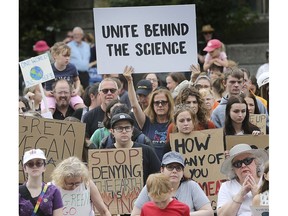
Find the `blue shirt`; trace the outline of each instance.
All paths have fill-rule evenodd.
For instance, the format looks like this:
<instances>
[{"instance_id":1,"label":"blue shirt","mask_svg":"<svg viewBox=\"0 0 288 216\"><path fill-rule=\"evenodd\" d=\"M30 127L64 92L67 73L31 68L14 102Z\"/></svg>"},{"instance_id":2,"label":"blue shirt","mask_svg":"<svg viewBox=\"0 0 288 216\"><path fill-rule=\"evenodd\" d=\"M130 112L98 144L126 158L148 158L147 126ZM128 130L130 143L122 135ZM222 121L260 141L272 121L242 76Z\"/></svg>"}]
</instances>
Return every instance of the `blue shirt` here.
<instances>
[{"instance_id":1,"label":"blue shirt","mask_svg":"<svg viewBox=\"0 0 288 216\"><path fill-rule=\"evenodd\" d=\"M90 55L90 48L89 44L84 41L81 42L81 44L76 43L78 42L72 41L67 44L71 49L70 63L74 64L79 72L84 71L88 71L89 67Z\"/></svg>"}]
</instances>

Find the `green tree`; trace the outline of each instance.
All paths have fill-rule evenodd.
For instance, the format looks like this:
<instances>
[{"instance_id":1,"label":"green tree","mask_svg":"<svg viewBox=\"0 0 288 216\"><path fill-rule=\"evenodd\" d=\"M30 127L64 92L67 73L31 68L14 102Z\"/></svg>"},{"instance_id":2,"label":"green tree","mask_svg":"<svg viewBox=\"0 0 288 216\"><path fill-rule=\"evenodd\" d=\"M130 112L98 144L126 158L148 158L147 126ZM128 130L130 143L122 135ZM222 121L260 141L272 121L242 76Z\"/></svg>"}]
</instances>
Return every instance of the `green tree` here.
<instances>
[{"instance_id":1,"label":"green tree","mask_svg":"<svg viewBox=\"0 0 288 216\"><path fill-rule=\"evenodd\" d=\"M49 46L53 45L55 41L55 36L57 32L59 32L63 23L62 14L64 13L63 6L61 1L47 0L19 0L19 61L21 61L31 57L31 56L35 56L35 52L33 50L33 46L37 40L46 40Z\"/></svg>"}]
</instances>

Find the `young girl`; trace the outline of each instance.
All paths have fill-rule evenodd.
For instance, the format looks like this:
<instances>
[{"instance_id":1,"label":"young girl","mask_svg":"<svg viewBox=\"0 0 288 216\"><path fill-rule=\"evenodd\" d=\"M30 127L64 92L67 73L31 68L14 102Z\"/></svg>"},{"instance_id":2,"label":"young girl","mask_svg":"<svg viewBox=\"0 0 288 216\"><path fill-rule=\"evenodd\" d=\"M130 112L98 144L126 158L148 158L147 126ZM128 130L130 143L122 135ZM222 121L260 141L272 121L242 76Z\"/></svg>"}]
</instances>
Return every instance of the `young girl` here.
<instances>
[{"instance_id":1,"label":"young girl","mask_svg":"<svg viewBox=\"0 0 288 216\"><path fill-rule=\"evenodd\" d=\"M45 89L45 94L47 98L48 107L51 113L53 114L55 110L55 99L53 95L52 89L52 85L56 80L61 79L65 79L72 84L74 88L72 92L71 102L70 106L74 109L83 108L85 107L83 100L79 95L81 82L79 78L77 69L73 64L69 63L71 52L70 47L63 42L56 42L51 49L51 53L56 62L51 65L55 76L55 80L50 80L46 82L44 87ZM43 102L41 102L41 112L45 112L45 106Z\"/></svg>"},{"instance_id":2,"label":"young girl","mask_svg":"<svg viewBox=\"0 0 288 216\"><path fill-rule=\"evenodd\" d=\"M60 192L54 185L48 184L43 182L43 178L42 176L46 169L46 158L44 152L40 149L31 149L31 150L24 152L23 163L24 172L27 174L28 178L27 182L19 186L19 215L22 216L40 215L61 216L63 215L62 208L63 208L63 204Z\"/></svg>"},{"instance_id":3,"label":"young girl","mask_svg":"<svg viewBox=\"0 0 288 216\"><path fill-rule=\"evenodd\" d=\"M179 104L175 106L175 107L173 123L172 122L169 126L169 128L172 133L176 133L178 132L183 134L188 135L193 131L195 130L196 124L196 117L194 112L190 106L186 104ZM168 140L167 138L167 144L164 149L164 153L171 151L170 140L170 135Z\"/></svg>"},{"instance_id":4,"label":"young girl","mask_svg":"<svg viewBox=\"0 0 288 216\"><path fill-rule=\"evenodd\" d=\"M216 39L213 39L208 42L206 47L202 50L207 51L207 53L205 57L203 68L204 71L207 71L212 64L215 63L219 65L225 67L223 68L228 67L228 62L226 53L224 52L224 48L222 43L221 41Z\"/></svg>"},{"instance_id":5,"label":"young girl","mask_svg":"<svg viewBox=\"0 0 288 216\"><path fill-rule=\"evenodd\" d=\"M261 133L259 128L253 124L249 122L249 115L248 106L245 100L243 95L239 95L241 96L230 96L227 102L227 104L225 114L225 119L224 134L227 135L242 135L247 134L258 135Z\"/></svg>"},{"instance_id":6,"label":"young girl","mask_svg":"<svg viewBox=\"0 0 288 216\"><path fill-rule=\"evenodd\" d=\"M70 208L76 210L81 210L81 216L90 216L95 215L94 208L96 208L101 216L111 216L111 215L107 207L104 203L100 193L97 187L90 177L88 169L86 165L78 158L73 156L67 158L57 165L53 171L51 175L52 179L52 183L55 184L60 191L63 198L64 208L62 208L66 210ZM73 215L80 215L79 212L75 212L73 212Z\"/></svg>"}]
</instances>

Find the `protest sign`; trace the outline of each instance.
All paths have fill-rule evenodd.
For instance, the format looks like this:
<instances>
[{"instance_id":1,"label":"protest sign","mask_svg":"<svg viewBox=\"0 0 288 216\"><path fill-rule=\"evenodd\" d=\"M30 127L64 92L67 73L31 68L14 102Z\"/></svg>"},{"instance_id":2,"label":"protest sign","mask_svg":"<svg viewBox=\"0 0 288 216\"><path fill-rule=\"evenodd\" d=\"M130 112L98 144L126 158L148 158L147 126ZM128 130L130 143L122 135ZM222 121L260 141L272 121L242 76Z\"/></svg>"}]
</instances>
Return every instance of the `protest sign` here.
<instances>
[{"instance_id":1,"label":"protest sign","mask_svg":"<svg viewBox=\"0 0 288 216\"><path fill-rule=\"evenodd\" d=\"M51 181L50 175L55 167L59 163L63 160L71 156L76 156L82 158L83 147L84 143L85 128L85 124L79 122L75 122L59 120L54 120L42 118L38 118L29 116L19 116L19 182L22 183L25 181L25 172L24 174L22 159L25 152L31 149L35 148L35 149L39 148L44 151L46 156L47 160L46 170L44 174L44 181L46 182Z\"/></svg>"},{"instance_id":2,"label":"protest sign","mask_svg":"<svg viewBox=\"0 0 288 216\"><path fill-rule=\"evenodd\" d=\"M250 114L249 117L249 121L253 124L257 126L261 130L262 134L266 134L266 114Z\"/></svg>"},{"instance_id":3,"label":"protest sign","mask_svg":"<svg viewBox=\"0 0 288 216\"><path fill-rule=\"evenodd\" d=\"M185 160L185 167L184 172L187 177L191 178L199 184L206 194L210 200L213 210L216 210L217 200L217 195L220 188L222 182L226 181L226 176L220 173L220 169L221 165L225 158L224 152L223 129L208 129L210 130L194 131L189 135L185 135L181 133L170 133L170 141L171 149L178 152L182 154Z\"/></svg>"},{"instance_id":4,"label":"protest sign","mask_svg":"<svg viewBox=\"0 0 288 216\"><path fill-rule=\"evenodd\" d=\"M135 201L143 187L142 148L121 148L117 149L113 149L89 150L88 157L88 165L90 174L92 179L97 186L103 200L111 213L112 214L127 214L131 213Z\"/></svg>"},{"instance_id":5,"label":"protest sign","mask_svg":"<svg viewBox=\"0 0 288 216\"><path fill-rule=\"evenodd\" d=\"M158 72L189 71L190 66L197 63L197 43L196 24L195 5L189 5L152 6L142 7L125 7L97 8L93 8L97 59L97 68L100 74L109 74L122 73L126 65L130 65L134 67L135 73Z\"/></svg>"},{"instance_id":6,"label":"protest sign","mask_svg":"<svg viewBox=\"0 0 288 216\"><path fill-rule=\"evenodd\" d=\"M52 69L48 54L46 53L41 55L19 62L23 77L25 84L27 88L47 81L55 78L55 76Z\"/></svg>"},{"instance_id":7,"label":"protest sign","mask_svg":"<svg viewBox=\"0 0 288 216\"><path fill-rule=\"evenodd\" d=\"M252 213L253 216L269 216L269 206L250 206Z\"/></svg>"},{"instance_id":8,"label":"protest sign","mask_svg":"<svg viewBox=\"0 0 288 216\"><path fill-rule=\"evenodd\" d=\"M225 136L226 144L226 149L229 150L235 145L237 144L244 143L248 144L254 149L262 148L268 151L269 149L269 135L256 135L258 136L250 135L227 135Z\"/></svg>"}]
</instances>

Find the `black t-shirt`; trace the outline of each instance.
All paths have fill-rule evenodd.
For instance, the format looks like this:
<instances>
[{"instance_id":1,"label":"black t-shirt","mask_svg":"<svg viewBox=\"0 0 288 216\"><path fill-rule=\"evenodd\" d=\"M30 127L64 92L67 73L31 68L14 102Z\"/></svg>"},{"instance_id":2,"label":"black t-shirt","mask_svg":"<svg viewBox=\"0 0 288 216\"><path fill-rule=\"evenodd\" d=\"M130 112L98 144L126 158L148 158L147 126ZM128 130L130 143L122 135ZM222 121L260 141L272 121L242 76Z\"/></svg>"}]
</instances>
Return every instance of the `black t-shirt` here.
<instances>
[{"instance_id":1,"label":"black t-shirt","mask_svg":"<svg viewBox=\"0 0 288 216\"><path fill-rule=\"evenodd\" d=\"M103 123L104 118L105 114L106 113L102 110L101 106L99 106L89 111L84 115L83 122L86 123L86 138L90 138L96 129L101 128L104 126Z\"/></svg>"},{"instance_id":2,"label":"black t-shirt","mask_svg":"<svg viewBox=\"0 0 288 216\"><path fill-rule=\"evenodd\" d=\"M71 116L72 116L74 112L74 109L69 105L68 109L65 116L57 109L57 106L53 115L53 119L64 120L66 117Z\"/></svg>"}]
</instances>

